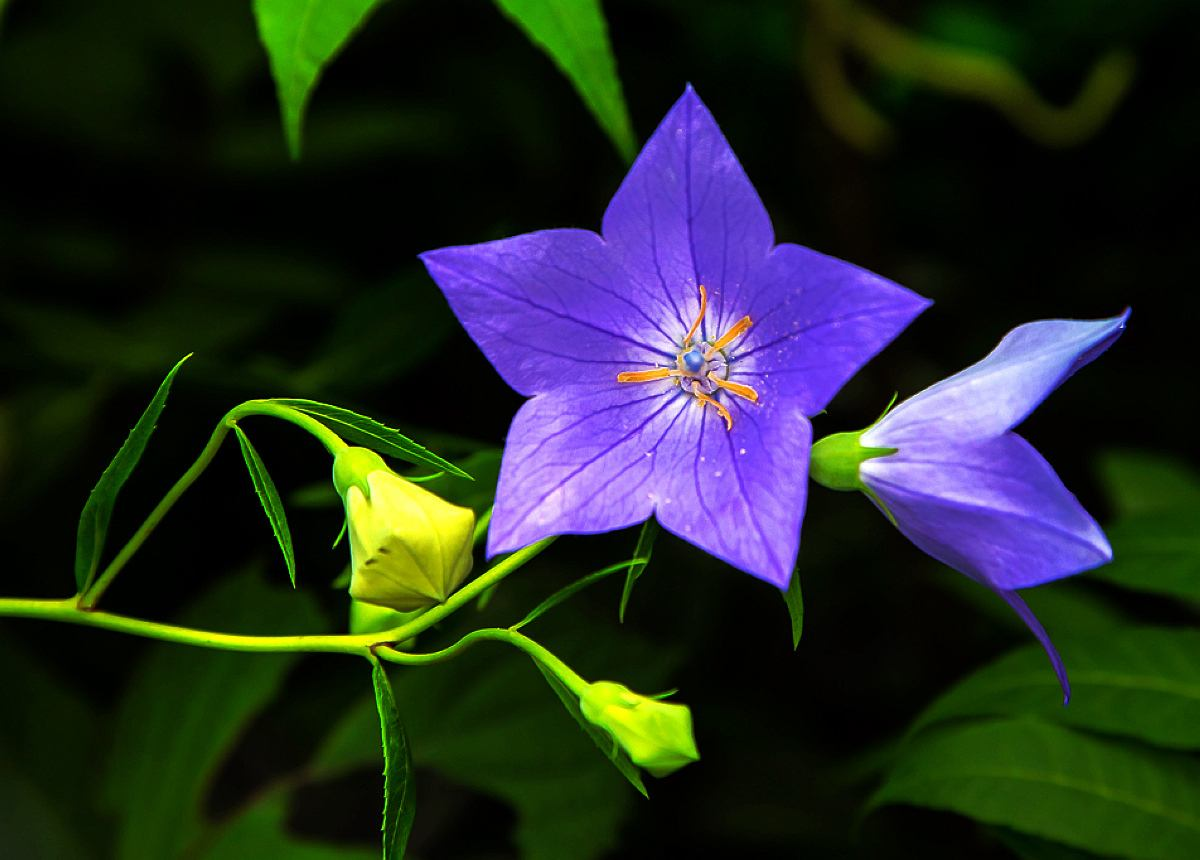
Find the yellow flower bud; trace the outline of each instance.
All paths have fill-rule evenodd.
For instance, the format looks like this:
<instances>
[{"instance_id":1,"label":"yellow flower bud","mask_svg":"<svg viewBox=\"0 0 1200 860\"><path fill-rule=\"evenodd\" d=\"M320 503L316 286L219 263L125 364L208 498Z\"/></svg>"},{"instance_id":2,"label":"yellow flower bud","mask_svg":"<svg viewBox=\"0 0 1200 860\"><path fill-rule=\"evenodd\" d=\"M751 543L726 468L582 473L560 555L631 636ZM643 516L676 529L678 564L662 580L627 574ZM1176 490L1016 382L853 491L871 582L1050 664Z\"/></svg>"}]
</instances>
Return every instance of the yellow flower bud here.
<instances>
[{"instance_id":1,"label":"yellow flower bud","mask_svg":"<svg viewBox=\"0 0 1200 860\"><path fill-rule=\"evenodd\" d=\"M693 736L691 715L687 706L669 703L634 693L622 685L613 682L599 681L588 685L581 696L581 712L587 720L608 732L628 755L632 762L657 777L664 776L700 758Z\"/></svg>"},{"instance_id":2,"label":"yellow flower bud","mask_svg":"<svg viewBox=\"0 0 1200 860\"><path fill-rule=\"evenodd\" d=\"M350 594L354 599L404 612L420 609L444 602L464 580L472 566L472 542L475 518L472 510L451 504L391 471L375 453L363 448L348 448L335 458L333 483L343 495L351 550L351 573Z\"/></svg>"}]
</instances>

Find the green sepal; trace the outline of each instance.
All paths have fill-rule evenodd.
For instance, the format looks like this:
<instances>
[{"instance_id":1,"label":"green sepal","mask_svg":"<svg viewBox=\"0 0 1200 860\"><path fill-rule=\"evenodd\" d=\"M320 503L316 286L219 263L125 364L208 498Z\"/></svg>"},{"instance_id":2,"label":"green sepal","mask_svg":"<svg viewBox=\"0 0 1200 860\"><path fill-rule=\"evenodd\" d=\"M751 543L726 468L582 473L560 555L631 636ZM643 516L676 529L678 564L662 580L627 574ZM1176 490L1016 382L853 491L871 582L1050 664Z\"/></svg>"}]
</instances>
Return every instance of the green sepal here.
<instances>
[{"instance_id":1,"label":"green sepal","mask_svg":"<svg viewBox=\"0 0 1200 860\"><path fill-rule=\"evenodd\" d=\"M866 430L832 434L817 441L812 447L810 459L810 476L813 481L830 489L842 491L868 491L860 478L860 466L866 460L895 454L898 449L862 446L861 439Z\"/></svg>"},{"instance_id":2,"label":"green sepal","mask_svg":"<svg viewBox=\"0 0 1200 860\"><path fill-rule=\"evenodd\" d=\"M366 477L373 471L389 471L385 462L378 454L369 449L361 447L347 447L338 453L334 459L333 470L333 482L338 494L344 497L352 485L358 487L365 497L370 498L370 492Z\"/></svg>"}]
</instances>

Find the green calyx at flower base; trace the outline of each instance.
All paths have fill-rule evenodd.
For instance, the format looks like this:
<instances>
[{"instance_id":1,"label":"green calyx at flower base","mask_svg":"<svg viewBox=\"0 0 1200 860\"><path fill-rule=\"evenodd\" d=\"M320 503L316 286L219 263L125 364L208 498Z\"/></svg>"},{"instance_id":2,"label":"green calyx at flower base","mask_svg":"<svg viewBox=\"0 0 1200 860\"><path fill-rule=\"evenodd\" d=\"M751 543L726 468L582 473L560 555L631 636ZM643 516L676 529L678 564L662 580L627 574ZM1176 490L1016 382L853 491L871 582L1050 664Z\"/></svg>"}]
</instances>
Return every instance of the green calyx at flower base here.
<instances>
[{"instance_id":1,"label":"green calyx at flower base","mask_svg":"<svg viewBox=\"0 0 1200 860\"><path fill-rule=\"evenodd\" d=\"M402 612L417 610L443 603L460 585L471 570L475 512L451 503L392 472L377 453L364 448L350 447L336 454L333 470L333 482L344 502L351 552L350 596L356 600Z\"/></svg>"},{"instance_id":2,"label":"green calyx at flower base","mask_svg":"<svg viewBox=\"0 0 1200 860\"><path fill-rule=\"evenodd\" d=\"M590 722L606 731L627 754L632 762L656 777L665 776L692 762L700 760L693 735L691 713L687 707L634 693L624 686L614 682L600 681L589 684L580 695L581 714Z\"/></svg>"}]
</instances>

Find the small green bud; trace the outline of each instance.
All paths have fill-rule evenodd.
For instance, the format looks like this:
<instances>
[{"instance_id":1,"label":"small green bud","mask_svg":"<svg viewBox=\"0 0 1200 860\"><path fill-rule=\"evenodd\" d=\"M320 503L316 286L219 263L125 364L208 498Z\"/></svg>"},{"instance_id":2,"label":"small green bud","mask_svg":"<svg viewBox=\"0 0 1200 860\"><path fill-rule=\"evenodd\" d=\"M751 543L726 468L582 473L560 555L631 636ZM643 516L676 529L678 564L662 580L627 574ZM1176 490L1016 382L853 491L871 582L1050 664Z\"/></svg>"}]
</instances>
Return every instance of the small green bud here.
<instances>
[{"instance_id":1,"label":"small green bud","mask_svg":"<svg viewBox=\"0 0 1200 860\"><path fill-rule=\"evenodd\" d=\"M599 681L588 685L581 696L581 712L588 721L608 732L634 763L658 778L700 759L693 736L691 715L687 706L669 703L634 693L622 685L613 682Z\"/></svg>"},{"instance_id":2,"label":"small green bud","mask_svg":"<svg viewBox=\"0 0 1200 860\"><path fill-rule=\"evenodd\" d=\"M865 491L866 487L860 479L859 468L865 460L895 454L898 449L868 447L861 445L861 437L867 430L836 433L820 439L812 446L810 458L810 476L813 481L830 489L846 491Z\"/></svg>"},{"instance_id":3,"label":"small green bud","mask_svg":"<svg viewBox=\"0 0 1200 860\"><path fill-rule=\"evenodd\" d=\"M375 452L351 447L337 454L334 465L334 484L343 497L351 549L350 595L356 600L406 613L442 603L457 589L471 569L475 516L473 510L455 505L392 472Z\"/></svg>"}]
</instances>

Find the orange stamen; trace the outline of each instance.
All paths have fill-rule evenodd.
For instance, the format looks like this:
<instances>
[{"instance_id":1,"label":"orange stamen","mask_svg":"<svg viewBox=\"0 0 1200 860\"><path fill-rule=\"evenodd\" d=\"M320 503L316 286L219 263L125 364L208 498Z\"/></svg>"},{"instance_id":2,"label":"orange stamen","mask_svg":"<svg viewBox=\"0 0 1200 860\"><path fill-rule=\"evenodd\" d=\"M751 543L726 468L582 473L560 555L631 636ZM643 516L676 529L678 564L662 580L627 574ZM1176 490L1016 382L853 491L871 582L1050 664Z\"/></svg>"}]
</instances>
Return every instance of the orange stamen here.
<instances>
[{"instance_id":1,"label":"orange stamen","mask_svg":"<svg viewBox=\"0 0 1200 860\"><path fill-rule=\"evenodd\" d=\"M745 316L736 323L723 335L715 342L711 344L705 355L705 359L709 360L718 352L742 334L752 325L752 321L749 316Z\"/></svg>"},{"instance_id":2,"label":"orange stamen","mask_svg":"<svg viewBox=\"0 0 1200 860\"><path fill-rule=\"evenodd\" d=\"M758 401L758 393L750 386L720 378L715 373L710 371L707 376L708 379L719 387L755 403Z\"/></svg>"},{"instance_id":3,"label":"orange stamen","mask_svg":"<svg viewBox=\"0 0 1200 860\"><path fill-rule=\"evenodd\" d=\"M692 386L692 393L697 398L698 404L702 409L704 405L711 405L715 407L720 415L725 421L727 426L727 431L732 430L732 418L728 410L720 403L714 399L700 391L700 385L698 381L693 381Z\"/></svg>"},{"instance_id":4,"label":"orange stamen","mask_svg":"<svg viewBox=\"0 0 1200 860\"><path fill-rule=\"evenodd\" d=\"M662 367L648 370L620 372L617 376L617 381L621 383L634 382L643 382L664 379L670 377L683 375L681 370Z\"/></svg>"},{"instance_id":5,"label":"orange stamen","mask_svg":"<svg viewBox=\"0 0 1200 860\"><path fill-rule=\"evenodd\" d=\"M699 285L700 301L700 310L698 315L685 337L684 342L685 347L689 345L702 323L706 313L707 303L706 291L704 285Z\"/></svg>"}]
</instances>

